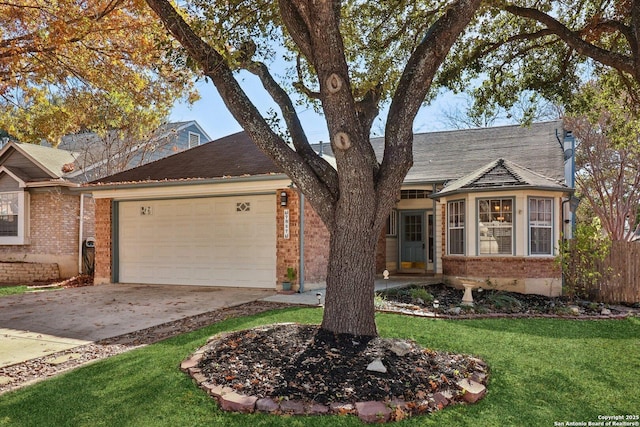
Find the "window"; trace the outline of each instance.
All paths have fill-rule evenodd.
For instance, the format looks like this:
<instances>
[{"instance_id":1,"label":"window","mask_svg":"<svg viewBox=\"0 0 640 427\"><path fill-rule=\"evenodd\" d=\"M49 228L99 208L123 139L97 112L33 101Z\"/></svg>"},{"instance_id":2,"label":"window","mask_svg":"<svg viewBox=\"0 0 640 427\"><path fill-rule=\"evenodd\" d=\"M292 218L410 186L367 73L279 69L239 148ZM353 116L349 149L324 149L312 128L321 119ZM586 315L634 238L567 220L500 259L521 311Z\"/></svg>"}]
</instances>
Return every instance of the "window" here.
<instances>
[{"instance_id":1,"label":"window","mask_svg":"<svg viewBox=\"0 0 640 427\"><path fill-rule=\"evenodd\" d=\"M530 245L529 250L531 255L552 255L553 246L552 241L552 218L553 200L546 198L529 198L529 239Z\"/></svg>"},{"instance_id":2,"label":"window","mask_svg":"<svg viewBox=\"0 0 640 427\"><path fill-rule=\"evenodd\" d=\"M410 190L401 190L401 200L418 199L424 199L428 198L431 193L431 191L427 190L414 189Z\"/></svg>"},{"instance_id":3,"label":"window","mask_svg":"<svg viewBox=\"0 0 640 427\"><path fill-rule=\"evenodd\" d=\"M464 255L465 251L464 250L465 216L465 203L462 199L461 201L448 202L448 254Z\"/></svg>"},{"instance_id":4,"label":"window","mask_svg":"<svg viewBox=\"0 0 640 427\"><path fill-rule=\"evenodd\" d=\"M191 148L200 145L200 135L196 133L190 132L189 133L188 137L189 139L189 148Z\"/></svg>"},{"instance_id":5,"label":"window","mask_svg":"<svg viewBox=\"0 0 640 427\"><path fill-rule=\"evenodd\" d=\"M390 237L394 237L397 236L397 210L393 209L387 219L386 230L386 235Z\"/></svg>"},{"instance_id":6,"label":"window","mask_svg":"<svg viewBox=\"0 0 640 427\"><path fill-rule=\"evenodd\" d=\"M513 254L513 199L486 199L479 200L478 209L478 231L479 253L482 255L491 255L495 254L508 255Z\"/></svg>"},{"instance_id":7,"label":"window","mask_svg":"<svg viewBox=\"0 0 640 427\"><path fill-rule=\"evenodd\" d=\"M0 236L18 237L19 205L18 192L9 192L7 193L0 193Z\"/></svg>"}]
</instances>

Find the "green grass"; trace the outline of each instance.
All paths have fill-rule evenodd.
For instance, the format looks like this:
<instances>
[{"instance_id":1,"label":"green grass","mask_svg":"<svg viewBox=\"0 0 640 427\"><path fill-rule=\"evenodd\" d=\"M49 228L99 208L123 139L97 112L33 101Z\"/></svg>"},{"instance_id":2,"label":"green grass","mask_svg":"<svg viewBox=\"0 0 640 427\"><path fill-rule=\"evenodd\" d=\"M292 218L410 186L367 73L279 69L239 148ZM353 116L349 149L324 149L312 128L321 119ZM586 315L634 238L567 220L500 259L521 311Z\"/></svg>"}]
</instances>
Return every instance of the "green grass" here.
<instances>
[{"instance_id":1,"label":"green grass","mask_svg":"<svg viewBox=\"0 0 640 427\"><path fill-rule=\"evenodd\" d=\"M438 321L379 313L377 319L380 335L414 339L429 348L478 355L487 361L492 371L486 398L474 405L452 407L431 415L416 417L394 424L400 426L552 426L555 422L578 421L598 421L598 415L614 415L637 414L640 403L637 383L640 372L640 318L617 321L576 321L557 319L503 319L456 321ZM243 415L223 412L178 369L179 363L215 333L277 322L319 323L322 310L314 308L293 308L249 317L229 320L137 350L104 360L20 390L0 396L0 425L15 426L310 426L362 426L358 419L352 416L282 417L259 414Z\"/></svg>"},{"instance_id":2,"label":"green grass","mask_svg":"<svg viewBox=\"0 0 640 427\"><path fill-rule=\"evenodd\" d=\"M28 287L23 285L18 285L20 286L0 286L0 297L10 295L22 294L30 291Z\"/></svg>"}]
</instances>

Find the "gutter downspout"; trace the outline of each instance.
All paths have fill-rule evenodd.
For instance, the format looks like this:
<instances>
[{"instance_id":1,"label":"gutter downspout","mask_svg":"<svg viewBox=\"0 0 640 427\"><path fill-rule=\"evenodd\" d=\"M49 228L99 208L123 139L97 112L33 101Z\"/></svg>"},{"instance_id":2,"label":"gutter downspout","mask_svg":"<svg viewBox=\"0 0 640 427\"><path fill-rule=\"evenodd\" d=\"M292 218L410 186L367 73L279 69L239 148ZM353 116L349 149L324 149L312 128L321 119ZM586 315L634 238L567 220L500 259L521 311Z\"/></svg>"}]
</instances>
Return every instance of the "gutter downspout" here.
<instances>
[{"instance_id":1,"label":"gutter downspout","mask_svg":"<svg viewBox=\"0 0 640 427\"><path fill-rule=\"evenodd\" d=\"M82 251L83 247L84 221L84 198L85 194L80 192L79 222L79 234L78 251L79 249L78 258L78 274L82 274L83 266L83 256Z\"/></svg>"},{"instance_id":2,"label":"gutter downspout","mask_svg":"<svg viewBox=\"0 0 640 427\"><path fill-rule=\"evenodd\" d=\"M432 199L433 207L433 226L431 231L433 234L433 239L432 239L434 247L430 249L433 251L433 265L434 275L438 274L437 269L438 271L438 257L437 244L436 240L438 235L437 230L437 220L438 216L437 207L437 203L436 199ZM437 191L437 186L434 182L432 185L432 194L435 194Z\"/></svg>"},{"instance_id":3,"label":"gutter downspout","mask_svg":"<svg viewBox=\"0 0 640 427\"><path fill-rule=\"evenodd\" d=\"M304 293L305 270L304 269L304 239L305 223L304 219L305 205L305 201L304 194L299 190L299 201L300 205L299 212L299 253L300 257L299 264L299 293Z\"/></svg>"}]
</instances>

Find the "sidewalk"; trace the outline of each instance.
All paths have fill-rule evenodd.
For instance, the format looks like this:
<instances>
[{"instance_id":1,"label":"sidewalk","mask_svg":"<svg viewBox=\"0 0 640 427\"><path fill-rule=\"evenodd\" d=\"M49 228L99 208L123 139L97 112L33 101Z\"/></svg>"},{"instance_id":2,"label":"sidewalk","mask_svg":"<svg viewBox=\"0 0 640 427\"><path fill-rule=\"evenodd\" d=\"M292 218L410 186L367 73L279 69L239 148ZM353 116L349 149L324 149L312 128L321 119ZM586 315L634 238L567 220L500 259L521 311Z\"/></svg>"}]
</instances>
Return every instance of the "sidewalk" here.
<instances>
[{"instance_id":1,"label":"sidewalk","mask_svg":"<svg viewBox=\"0 0 640 427\"><path fill-rule=\"evenodd\" d=\"M300 293L286 294L282 293L270 296L262 299L264 301L284 303L318 306L318 300L317 293L321 293L321 303L324 304L324 300L326 289L321 288L307 291ZM391 277L388 279L376 279L375 284L375 290L378 291L387 289L403 287L412 284L431 284L440 283L441 279L430 277Z\"/></svg>"}]
</instances>

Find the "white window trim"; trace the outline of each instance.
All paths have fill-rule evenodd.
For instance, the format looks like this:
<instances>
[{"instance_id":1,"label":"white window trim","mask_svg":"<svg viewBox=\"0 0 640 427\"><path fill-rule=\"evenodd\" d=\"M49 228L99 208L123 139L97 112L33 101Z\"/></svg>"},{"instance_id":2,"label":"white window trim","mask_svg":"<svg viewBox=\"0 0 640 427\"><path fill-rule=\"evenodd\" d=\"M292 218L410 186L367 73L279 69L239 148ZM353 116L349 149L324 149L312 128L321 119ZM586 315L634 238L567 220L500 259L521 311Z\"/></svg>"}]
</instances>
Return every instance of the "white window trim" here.
<instances>
[{"instance_id":1,"label":"white window trim","mask_svg":"<svg viewBox=\"0 0 640 427\"><path fill-rule=\"evenodd\" d=\"M555 222L555 208L554 197L533 196L527 197L527 236L528 234L527 249L528 255L532 257L551 257L555 256L555 251L554 238L556 225ZM532 199L539 200L551 200L551 224L549 228L551 229L550 238L550 248L551 252L546 254L538 254L540 253L533 254L531 250L531 231L532 227L530 217L530 202ZM535 227L538 228L544 228L542 227Z\"/></svg>"},{"instance_id":2,"label":"white window trim","mask_svg":"<svg viewBox=\"0 0 640 427\"><path fill-rule=\"evenodd\" d=\"M447 240L447 255L456 256L466 256L466 225L467 221L466 206L466 201L463 199L457 199L459 200L448 201L447 204L447 217L446 215L447 232L446 236ZM464 215L464 222L462 227L450 227L451 204L460 204L461 202ZM451 253L451 241L450 230L452 229L462 229L462 241L463 249L462 253Z\"/></svg>"},{"instance_id":3,"label":"white window trim","mask_svg":"<svg viewBox=\"0 0 640 427\"><path fill-rule=\"evenodd\" d=\"M18 226L17 230L18 234L17 236L0 236L0 245L22 245L29 244L29 218L30 214L29 209L29 192L22 190L20 191L13 191L1 192L4 193L18 193Z\"/></svg>"},{"instance_id":4,"label":"white window trim","mask_svg":"<svg viewBox=\"0 0 640 427\"><path fill-rule=\"evenodd\" d=\"M397 237L398 235L398 228L397 224L398 218L398 213L397 209L392 209L390 213L387 222L388 220L388 229L389 233L385 235L388 237Z\"/></svg>"},{"instance_id":5,"label":"white window trim","mask_svg":"<svg viewBox=\"0 0 640 427\"><path fill-rule=\"evenodd\" d=\"M515 255L516 251L516 232L517 228L516 223L516 217L515 212L517 212L516 203L516 198L513 196L497 196L495 197L489 197L476 199L475 228L476 226L476 253L482 257L511 257ZM511 216L512 219L511 224L511 253L481 253L480 224L480 203L483 201L489 201L491 200L511 200L511 207L512 211ZM506 229L507 227L502 227Z\"/></svg>"}]
</instances>

